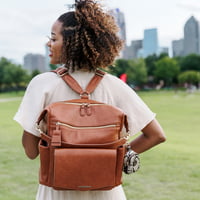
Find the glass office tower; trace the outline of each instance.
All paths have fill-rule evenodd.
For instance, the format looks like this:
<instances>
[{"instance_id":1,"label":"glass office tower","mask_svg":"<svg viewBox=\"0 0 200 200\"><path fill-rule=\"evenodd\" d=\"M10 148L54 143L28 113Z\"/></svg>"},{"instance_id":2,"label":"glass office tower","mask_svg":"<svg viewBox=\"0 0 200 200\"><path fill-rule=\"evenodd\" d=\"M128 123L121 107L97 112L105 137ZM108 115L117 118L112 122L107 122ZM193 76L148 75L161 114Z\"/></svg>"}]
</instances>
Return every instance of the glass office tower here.
<instances>
[{"instance_id":1,"label":"glass office tower","mask_svg":"<svg viewBox=\"0 0 200 200\"><path fill-rule=\"evenodd\" d=\"M157 29L155 28L151 29L145 29L144 31L143 48L143 57L146 57L153 54L158 54L159 52L158 36Z\"/></svg>"}]
</instances>

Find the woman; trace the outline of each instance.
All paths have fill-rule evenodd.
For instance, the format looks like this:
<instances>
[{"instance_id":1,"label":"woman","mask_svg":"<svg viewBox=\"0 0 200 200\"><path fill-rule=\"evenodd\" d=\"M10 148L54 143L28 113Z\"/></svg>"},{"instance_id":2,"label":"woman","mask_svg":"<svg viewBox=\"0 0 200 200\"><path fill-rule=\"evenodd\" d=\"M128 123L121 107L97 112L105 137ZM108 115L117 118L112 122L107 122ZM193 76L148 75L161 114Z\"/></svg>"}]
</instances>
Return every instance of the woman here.
<instances>
[{"instance_id":1,"label":"woman","mask_svg":"<svg viewBox=\"0 0 200 200\"><path fill-rule=\"evenodd\" d=\"M103 11L100 5L92 0L76 0L75 7L75 11L66 13L60 16L52 26L51 37L47 44L50 51L50 64L63 64L68 69L70 73L78 82L84 89L93 76L96 68L100 67L104 68L113 63L114 59L119 53L122 47L122 42L117 35L117 27L112 16ZM160 143L165 141L165 136L161 127L155 118L155 115L136 94L133 90L120 80L112 75L106 74L96 89L91 95L91 99L107 103L119 107L125 112L128 117L130 131L132 135L140 131L143 131L138 137L131 142L132 149L137 153L141 153ZM20 123L24 130L22 141L26 154L30 159L34 159L39 155L38 147L38 143L40 139L40 135L35 128L35 123L39 115L45 106L53 102L79 98L77 94L73 92L59 76L52 72L48 72L39 75L32 79L27 89L19 109L15 116L15 120ZM125 200L126 198L122 186L115 187L114 189L106 191L58 191L43 185L39 185L36 200L81 200Z\"/></svg>"}]
</instances>

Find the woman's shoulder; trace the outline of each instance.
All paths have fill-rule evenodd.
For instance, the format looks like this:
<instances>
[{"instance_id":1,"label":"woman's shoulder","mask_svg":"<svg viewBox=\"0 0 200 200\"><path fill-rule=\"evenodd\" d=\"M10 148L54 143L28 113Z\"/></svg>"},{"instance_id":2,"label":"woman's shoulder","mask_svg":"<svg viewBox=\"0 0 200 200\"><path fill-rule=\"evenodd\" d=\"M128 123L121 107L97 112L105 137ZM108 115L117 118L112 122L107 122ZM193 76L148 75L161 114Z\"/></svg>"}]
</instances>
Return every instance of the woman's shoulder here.
<instances>
[{"instance_id":1,"label":"woman's shoulder","mask_svg":"<svg viewBox=\"0 0 200 200\"><path fill-rule=\"evenodd\" d=\"M118 83L123 85L126 84L124 85L128 85L124 82L118 77L109 73L106 73L105 76L106 79L110 81Z\"/></svg>"},{"instance_id":2,"label":"woman's shoulder","mask_svg":"<svg viewBox=\"0 0 200 200\"><path fill-rule=\"evenodd\" d=\"M38 90L45 92L49 91L56 87L57 87L58 84L60 84L61 80L59 76L55 73L51 72L45 72L40 74L39 74L32 78L33 79L29 82L28 87L27 89L30 90Z\"/></svg>"},{"instance_id":3,"label":"woman's shoulder","mask_svg":"<svg viewBox=\"0 0 200 200\"><path fill-rule=\"evenodd\" d=\"M125 89L130 89L132 90L127 83L124 82L119 78L118 77L108 73L105 74L107 75L105 75L103 80L105 84L106 84L110 87L114 87L113 89L115 88L118 89L116 88L120 89L118 88Z\"/></svg>"},{"instance_id":4,"label":"woman's shoulder","mask_svg":"<svg viewBox=\"0 0 200 200\"><path fill-rule=\"evenodd\" d=\"M31 81L42 81L57 80L59 78L56 73L50 72L46 72L39 74L34 77L33 78Z\"/></svg>"},{"instance_id":5,"label":"woman's shoulder","mask_svg":"<svg viewBox=\"0 0 200 200\"><path fill-rule=\"evenodd\" d=\"M47 83L52 85L53 84L54 84L60 80L59 76L55 73L51 72L46 72L39 74L32 78L32 81L31 79L30 84L37 84L35 85L39 84L39 85L43 84L47 84Z\"/></svg>"}]
</instances>

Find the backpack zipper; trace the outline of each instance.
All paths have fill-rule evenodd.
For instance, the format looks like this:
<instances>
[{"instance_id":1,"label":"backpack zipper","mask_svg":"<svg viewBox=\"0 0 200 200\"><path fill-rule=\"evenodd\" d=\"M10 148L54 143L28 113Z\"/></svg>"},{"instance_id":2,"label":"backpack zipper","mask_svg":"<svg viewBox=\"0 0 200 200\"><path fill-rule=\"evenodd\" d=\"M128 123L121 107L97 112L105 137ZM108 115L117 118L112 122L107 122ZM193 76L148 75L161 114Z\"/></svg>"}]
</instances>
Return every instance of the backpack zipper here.
<instances>
[{"instance_id":1,"label":"backpack zipper","mask_svg":"<svg viewBox=\"0 0 200 200\"><path fill-rule=\"evenodd\" d=\"M56 122L56 126L63 126L74 129L99 129L104 128L117 127L117 125L115 124L106 125L98 126L88 126L84 127L74 126L64 123L60 122Z\"/></svg>"},{"instance_id":2,"label":"backpack zipper","mask_svg":"<svg viewBox=\"0 0 200 200\"><path fill-rule=\"evenodd\" d=\"M90 106L101 105L106 105L102 103L103 104L98 103L100 104L96 103L82 103L68 102L63 103L66 104L73 105L77 105L84 106L82 105L86 106Z\"/></svg>"},{"instance_id":3,"label":"backpack zipper","mask_svg":"<svg viewBox=\"0 0 200 200\"><path fill-rule=\"evenodd\" d=\"M106 104L92 103L82 103L68 102L64 102L64 104L73 105L79 105L80 107L80 115L83 116L87 116L85 115L90 116L92 115L91 105L92 106L104 105Z\"/></svg>"}]
</instances>

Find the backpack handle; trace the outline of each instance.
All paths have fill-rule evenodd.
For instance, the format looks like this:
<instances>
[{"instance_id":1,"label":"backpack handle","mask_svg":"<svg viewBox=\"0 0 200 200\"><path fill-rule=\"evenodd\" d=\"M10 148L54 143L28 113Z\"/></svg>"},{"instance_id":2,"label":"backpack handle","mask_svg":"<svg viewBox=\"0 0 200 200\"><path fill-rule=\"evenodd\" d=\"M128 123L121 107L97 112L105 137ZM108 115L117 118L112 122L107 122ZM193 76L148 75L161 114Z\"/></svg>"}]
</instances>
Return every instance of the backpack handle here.
<instances>
[{"instance_id":1,"label":"backpack handle","mask_svg":"<svg viewBox=\"0 0 200 200\"><path fill-rule=\"evenodd\" d=\"M80 96L83 100L84 98L88 99L89 96L95 89L105 74L106 73L102 71L97 69L96 71L95 69L95 74L88 84L85 90L83 90L77 81L68 73L68 69L61 67L51 71L57 73L65 82L66 83L67 83L70 88L80 95Z\"/></svg>"}]
</instances>

